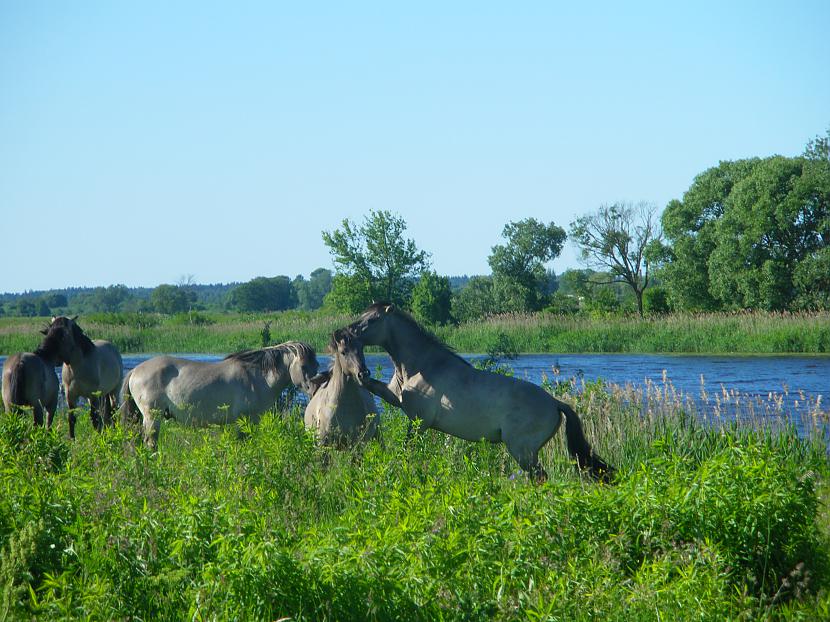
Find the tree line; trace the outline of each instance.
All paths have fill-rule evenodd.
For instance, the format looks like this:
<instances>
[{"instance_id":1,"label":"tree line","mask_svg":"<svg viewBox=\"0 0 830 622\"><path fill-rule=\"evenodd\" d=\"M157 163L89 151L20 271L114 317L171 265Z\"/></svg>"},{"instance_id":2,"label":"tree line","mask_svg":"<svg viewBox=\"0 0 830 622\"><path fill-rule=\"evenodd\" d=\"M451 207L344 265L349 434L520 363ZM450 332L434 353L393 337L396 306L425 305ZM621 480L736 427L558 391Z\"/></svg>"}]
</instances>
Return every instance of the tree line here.
<instances>
[{"instance_id":1,"label":"tree line","mask_svg":"<svg viewBox=\"0 0 830 622\"><path fill-rule=\"evenodd\" d=\"M127 288L123 285L77 290L55 290L36 294L0 296L0 314L35 316L67 311L83 313L121 311L179 313L197 310L277 311L296 309L357 313L375 300L385 300L411 310L416 317L430 324L469 321L494 314L548 311L561 314L583 313L598 315L621 312L662 313L673 311L790 310L822 310L830 307L830 131L808 142L802 155L723 161L697 175L681 199L672 200L661 214L655 205L620 201L604 205L570 223L568 231L556 224L527 218L505 223L501 242L492 247L488 260L491 274L469 277L442 277L431 268L431 255L406 236L407 223L401 216L386 210L372 211L359 223L344 219L337 228L321 232L335 269L318 268L309 275L258 277L248 282L223 285L196 285L191 275L155 288ZM546 266L557 257L568 239L578 247L585 268L557 275Z\"/></svg>"}]
</instances>

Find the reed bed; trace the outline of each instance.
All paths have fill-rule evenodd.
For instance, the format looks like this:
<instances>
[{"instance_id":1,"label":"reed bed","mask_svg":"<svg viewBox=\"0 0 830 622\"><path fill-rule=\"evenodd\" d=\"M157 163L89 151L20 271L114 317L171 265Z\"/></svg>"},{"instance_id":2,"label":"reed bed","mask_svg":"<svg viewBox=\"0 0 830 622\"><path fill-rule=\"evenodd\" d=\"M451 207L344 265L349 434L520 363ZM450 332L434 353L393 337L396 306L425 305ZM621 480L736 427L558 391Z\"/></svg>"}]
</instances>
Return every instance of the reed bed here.
<instances>
[{"instance_id":1,"label":"reed bed","mask_svg":"<svg viewBox=\"0 0 830 622\"><path fill-rule=\"evenodd\" d=\"M167 422L158 453L145 452L128 429L115 428L96 435L83 417L75 444L66 441L63 416L53 432L32 428L25 418L0 415L0 619L307 620L830 620L830 522L825 504L830 496L826 410L814 399L793 421L781 395L759 401L702 385L700 396L683 396L668 379L638 389L550 376L546 389L575 405L598 452L619 468L614 485L602 485L583 479L567 458L561 432L542 452L549 482L537 486L522 475L501 445L467 443L430 430L405 443L406 420L391 408L381 413L383 440L344 453L319 448L301 424L299 407L268 414L259 426L230 427L195 430Z\"/></svg>"},{"instance_id":2,"label":"reed bed","mask_svg":"<svg viewBox=\"0 0 830 622\"><path fill-rule=\"evenodd\" d=\"M545 314L499 316L456 326L436 327L435 332L447 343L462 352L487 352L497 341L506 337L518 352L603 353L830 353L830 313L771 313L756 312L728 314L678 314L647 318L632 316L593 318ZM78 321L92 337L112 340L124 353L168 352L225 353L263 345L263 329L267 322L271 343L294 339L304 340L320 349L326 344L332 331L353 321L352 316L291 311L275 314L236 314L200 313L169 317L135 314L102 314L83 317ZM0 354L34 350L39 340L38 331L47 320L43 318L0 318Z\"/></svg>"}]
</instances>

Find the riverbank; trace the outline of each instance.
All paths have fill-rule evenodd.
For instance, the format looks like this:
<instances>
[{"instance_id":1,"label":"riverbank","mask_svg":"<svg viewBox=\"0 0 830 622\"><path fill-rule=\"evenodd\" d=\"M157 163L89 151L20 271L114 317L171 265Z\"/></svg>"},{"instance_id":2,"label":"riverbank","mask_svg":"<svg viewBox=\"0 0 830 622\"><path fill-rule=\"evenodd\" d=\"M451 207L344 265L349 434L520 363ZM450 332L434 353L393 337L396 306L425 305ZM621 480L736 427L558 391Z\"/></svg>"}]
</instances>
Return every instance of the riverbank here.
<instances>
[{"instance_id":1,"label":"riverbank","mask_svg":"<svg viewBox=\"0 0 830 622\"><path fill-rule=\"evenodd\" d=\"M755 312L732 314L680 314L642 318L636 316L595 318L545 314L501 316L457 326L437 327L434 332L444 341L460 352L482 353L505 346L524 353L627 353L770 354L789 353L830 354L830 312L789 314ZM308 342L319 350L324 348L332 331L353 321L353 316L290 311L270 314L197 313L169 317L152 314L97 314L79 318L79 322L90 337L111 340L124 353L168 352L223 353L294 339ZM34 350L39 341L39 331L49 318L0 318L0 354Z\"/></svg>"}]
</instances>

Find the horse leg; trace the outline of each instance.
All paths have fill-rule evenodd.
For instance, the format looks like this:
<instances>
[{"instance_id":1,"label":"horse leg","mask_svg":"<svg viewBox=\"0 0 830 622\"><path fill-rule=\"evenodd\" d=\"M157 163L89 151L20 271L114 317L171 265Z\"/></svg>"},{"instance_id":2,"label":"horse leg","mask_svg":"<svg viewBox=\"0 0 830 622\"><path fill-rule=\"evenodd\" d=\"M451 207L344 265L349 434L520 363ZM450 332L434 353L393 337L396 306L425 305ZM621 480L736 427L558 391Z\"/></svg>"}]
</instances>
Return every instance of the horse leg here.
<instances>
[{"instance_id":1,"label":"horse leg","mask_svg":"<svg viewBox=\"0 0 830 622\"><path fill-rule=\"evenodd\" d=\"M102 430L102 422L99 410L99 397L92 397L88 398L90 410L90 415L93 427L99 432L103 431Z\"/></svg>"},{"instance_id":2,"label":"horse leg","mask_svg":"<svg viewBox=\"0 0 830 622\"><path fill-rule=\"evenodd\" d=\"M105 394L100 397L101 403L101 409L103 413L103 427L111 427L113 424L112 416L113 408L113 400L114 398L112 394Z\"/></svg>"},{"instance_id":3,"label":"horse leg","mask_svg":"<svg viewBox=\"0 0 830 622\"><path fill-rule=\"evenodd\" d=\"M509 453L518 463L522 470L526 472L536 483L541 483L547 480L547 474L540 462L538 456L538 449L532 449L526 443L513 439L505 439L505 444Z\"/></svg>"},{"instance_id":4,"label":"horse leg","mask_svg":"<svg viewBox=\"0 0 830 622\"><path fill-rule=\"evenodd\" d=\"M43 408L39 401L33 407L33 418L35 426L43 426Z\"/></svg>"},{"instance_id":5,"label":"horse leg","mask_svg":"<svg viewBox=\"0 0 830 622\"><path fill-rule=\"evenodd\" d=\"M145 413L143 419L143 432L145 445L152 450L156 450L157 448L161 422L160 417L155 415L160 415L161 413L150 408L141 412Z\"/></svg>"},{"instance_id":6,"label":"horse leg","mask_svg":"<svg viewBox=\"0 0 830 622\"><path fill-rule=\"evenodd\" d=\"M68 413L67 415L69 428L69 438L75 440L75 427L77 415L76 416L77 398L68 391L66 393Z\"/></svg>"}]
</instances>

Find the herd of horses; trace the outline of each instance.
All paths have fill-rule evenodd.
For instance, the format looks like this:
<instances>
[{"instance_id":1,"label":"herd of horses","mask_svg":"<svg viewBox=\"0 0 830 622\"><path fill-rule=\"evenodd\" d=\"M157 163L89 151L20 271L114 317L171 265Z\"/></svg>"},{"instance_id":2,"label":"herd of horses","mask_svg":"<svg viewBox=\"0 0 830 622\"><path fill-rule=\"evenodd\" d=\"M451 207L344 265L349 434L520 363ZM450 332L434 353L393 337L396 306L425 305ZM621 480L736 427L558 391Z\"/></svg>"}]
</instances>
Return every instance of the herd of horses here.
<instances>
[{"instance_id":1,"label":"herd of horses","mask_svg":"<svg viewBox=\"0 0 830 622\"><path fill-rule=\"evenodd\" d=\"M10 355L3 365L2 390L6 412L30 408L36 425L42 425L44 410L50 427L57 407L59 390L55 367L62 364L62 377L68 406L69 436L74 439L78 397L88 399L93 426L99 431L113 422L113 414L119 409L122 425L140 425L146 445L156 448L162 418L173 418L181 424L195 426L231 423L244 416L256 423L262 413L272 408L283 390L292 384L310 395L303 420L323 444L344 448L377 436L378 422L374 394L399 409L421 430L434 429L465 440L502 443L524 471L539 481L547 477L539 459L539 451L558 430L564 417L567 447L578 468L598 480L609 481L615 470L595 453L585 437L579 417L571 407L531 382L477 369L417 323L410 315L388 303L373 303L355 322L334 332L329 343L330 369L321 373L314 348L299 341L235 353L218 362L201 362L166 356L149 358L124 375L120 353L110 342L87 337L74 318L56 317L42 332L43 338L36 351ZM371 377L362 351L365 345L378 346L390 354L395 373L388 385Z\"/></svg>"}]
</instances>

